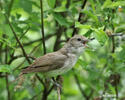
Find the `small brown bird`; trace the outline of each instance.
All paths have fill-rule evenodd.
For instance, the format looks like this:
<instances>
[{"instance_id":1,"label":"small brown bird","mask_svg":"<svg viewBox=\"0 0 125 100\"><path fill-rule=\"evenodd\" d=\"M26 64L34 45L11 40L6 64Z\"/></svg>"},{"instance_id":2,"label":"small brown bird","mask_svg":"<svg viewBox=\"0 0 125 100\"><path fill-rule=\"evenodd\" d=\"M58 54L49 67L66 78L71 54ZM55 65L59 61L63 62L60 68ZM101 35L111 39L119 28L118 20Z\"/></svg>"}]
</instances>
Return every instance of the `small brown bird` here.
<instances>
[{"instance_id":1,"label":"small brown bird","mask_svg":"<svg viewBox=\"0 0 125 100\"><path fill-rule=\"evenodd\" d=\"M59 50L55 52L49 53L36 59L33 63L34 64L32 64L26 68L22 70L22 74L25 74L33 72L40 72L46 77L52 77L63 74L64 73L68 71L74 66L82 52L83 52L85 47L86 47L86 42L87 44L88 40L86 37L80 35L76 35L70 39L64 46L64 47Z\"/></svg>"}]
</instances>

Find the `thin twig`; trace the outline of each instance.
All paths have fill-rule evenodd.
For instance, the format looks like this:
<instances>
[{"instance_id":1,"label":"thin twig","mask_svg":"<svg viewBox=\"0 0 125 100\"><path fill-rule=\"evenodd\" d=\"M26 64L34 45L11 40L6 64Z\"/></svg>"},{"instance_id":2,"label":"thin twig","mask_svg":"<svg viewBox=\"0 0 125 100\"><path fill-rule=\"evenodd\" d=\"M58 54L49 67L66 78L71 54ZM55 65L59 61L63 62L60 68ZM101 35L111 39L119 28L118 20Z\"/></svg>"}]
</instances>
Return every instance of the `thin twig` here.
<instances>
[{"instance_id":1,"label":"thin twig","mask_svg":"<svg viewBox=\"0 0 125 100\"><path fill-rule=\"evenodd\" d=\"M11 11L14 1L15 0L11 0L8 8L8 14L7 12L9 18Z\"/></svg>"},{"instance_id":2,"label":"thin twig","mask_svg":"<svg viewBox=\"0 0 125 100\"><path fill-rule=\"evenodd\" d=\"M73 32L72 35L73 37L76 33L77 31L77 27L76 29L74 24L73 28ZM86 4L87 0L83 0L83 5L82 3L81 9L85 9L84 8ZM78 22L82 21L81 20L81 18L83 14L81 12L79 13Z\"/></svg>"},{"instance_id":3,"label":"thin twig","mask_svg":"<svg viewBox=\"0 0 125 100\"><path fill-rule=\"evenodd\" d=\"M14 60L25 56L23 55L18 55L16 56L12 56L8 63L9 64L11 64ZM33 61L34 60L37 58L27 55L29 59L30 57Z\"/></svg>"},{"instance_id":4,"label":"thin twig","mask_svg":"<svg viewBox=\"0 0 125 100\"><path fill-rule=\"evenodd\" d=\"M49 93L54 89L55 85L51 86L52 87L48 90L47 94L51 94Z\"/></svg>"},{"instance_id":5,"label":"thin twig","mask_svg":"<svg viewBox=\"0 0 125 100\"><path fill-rule=\"evenodd\" d=\"M38 42L42 40L43 40L43 38L39 38L39 39L34 40L27 43L24 43L23 46L28 46L36 42ZM57 35L55 34L50 34L46 36L45 35L44 39L47 40L53 36Z\"/></svg>"},{"instance_id":6,"label":"thin twig","mask_svg":"<svg viewBox=\"0 0 125 100\"><path fill-rule=\"evenodd\" d=\"M8 73L6 73L6 78L5 76L6 82L6 86L7 92L8 100L11 100L10 97L9 83L8 78ZM5 60L5 64L7 64L8 58L8 46L6 45Z\"/></svg>"},{"instance_id":7,"label":"thin twig","mask_svg":"<svg viewBox=\"0 0 125 100\"><path fill-rule=\"evenodd\" d=\"M31 62L28 57L23 47L16 34L16 33L13 28L6 14L5 16L11 29L15 37L17 42L18 42L19 45L22 50L23 54L26 58L29 64L31 64Z\"/></svg>"},{"instance_id":8,"label":"thin twig","mask_svg":"<svg viewBox=\"0 0 125 100\"><path fill-rule=\"evenodd\" d=\"M41 32L43 40L42 38L42 40L43 44L44 54L46 54L46 48L45 43L44 32L44 28L43 15L43 5L42 0L40 0L40 6L41 10L40 8L41 12Z\"/></svg>"},{"instance_id":9,"label":"thin twig","mask_svg":"<svg viewBox=\"0 0 125 100\"><path fill-rule=\"evenodd\" d=\"M79 81L77 76L74 72L74 77L77 84L83 96L86 98L87 96L84 91L83 91Z\"/></svg>"},{"instance_id":10,"label":"thin twig","mask_svg":"<svg viewBox=\"0 0 125 100\"><path fill-rule=\"evenodd\" d=\"M77 75L74 73L74 77L77 84L80 91L84 98L85 96L86 100L88 100L88 96L86 94L83 90L78 79ZM74 69L73 70L74 72Z\"/></svg>"},{"instance_id":11,"label":"thin twig","mask_svg":"<svg viewBox=\"0 0 125 100\"><path fill-rule=\"evenodd\" d=\"M112 53L116 52L115 51L115 41L114 37L110 37L112 38Z\"/></svg>"},{"instance_id":12,"label":"thin twig","mask_svg":"<svg viewBox=\"0 0 125 100\"><path fill-rule=\"evenodd\" d=\"M59 25L59 27L56 33L57 33L56 36L56 40L54 46L54 51L57 51L59 47L60 39L64 29L62 28L64 27L60 27Z\"/></svg>"},{"instance_id":13,"label":"thin twig","mask_svg":"<svg viewBox=\"0 0 125 100\"><path fill-rule=\"evenodd\" d=\"M29 54L30 56L35 50L36 52L36 50L41 44L42 43L39 44L33 48ZM25 58L24 61L16 67L13 71L14 71L21 67L25 61Z\"/></svg>"},{"instance_id":14,"label":"thin twig","mask_svg":"<svg viewBox=\"0 0 125 100\"><path fill-rule=\"evenodd\" d=\"M38 39L31 41L27 43L23 43L23 47L26 46L28 46L34 43L41 41L42 38L41 38L39 39ZM45 35L45 40L47 40L53 36L57 35L55 34L50 34L46 36ZM2 50L0 51L3 52L6 50L4 49ZM19 47L21 46L17 46L17 48Z\"/></svg>"},{"instance_id":15,"label":"thin twig","mask_svg":"<svg viewBox=\"0 0 125 100\"><path fill-rule=\"evenodd\" d=\"M29 31L30 27L28 27L24 33L19 37L19 40L21 40L25 34Z\"/></svg>"},{"instance_id":16,"label":"thin twig","mask_svg":"<svg viewBox=\"0 0 125 100\"><path fill-rule=\"evenodd\" d=\"M45 83L43 81L39 76L38 74L35 74L37 78L43 85L45 88Z\"/></svg>"},{"instance_id":17,"label":"thin twig","mask_svg":"<svg viewBox=\"0 0 125 100\"><path fill-rule=\"evenodd\" d=\"M11 100L10 95L9 84L8 77L8 73L6 73L6 78L5 76L6 80L6 87L8 96L8 100Z\"/></svg>"},{"instance_id":18,"label":"thin twig","mask_svg":"<svg viewBox=\"0 0 125 100\"><path fill-rule=\"evenodd\" d=\"M57 90L58 100L61 100L60 89L60 87L57 87Z\"/></svg>"},{"instance_id":19,"label":"thin twig","mask_svg":"<svg viewBox=\"0 0 125 100\"><path fill-rule=\"evenodd\" d=\"M117 83L115 86L116 98L117 100L118 98L118 90Z\"/></svg>"}]
</instances>

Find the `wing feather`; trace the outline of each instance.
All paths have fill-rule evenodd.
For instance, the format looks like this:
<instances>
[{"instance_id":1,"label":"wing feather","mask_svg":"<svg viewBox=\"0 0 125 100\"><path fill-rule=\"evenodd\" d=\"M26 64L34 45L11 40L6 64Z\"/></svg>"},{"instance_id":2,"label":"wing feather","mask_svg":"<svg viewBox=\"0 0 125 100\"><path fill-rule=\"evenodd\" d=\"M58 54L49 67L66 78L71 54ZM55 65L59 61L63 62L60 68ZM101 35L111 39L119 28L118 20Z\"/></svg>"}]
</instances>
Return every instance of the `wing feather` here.
<instances>
[{"instance_id":1,"label":"wing feather","mask_svg":"<svg viewBox=\"0 0 125 100\"><path fill-rule=\"evenodd\" d=\"M55 53L49 53L36 59L33 64L32 64L28 67L22 70L22 73L39 72L45 72L60 68L61 67L62 67L67 57L68 56L61 54L63 53L57 52L53 52Z\"/></svg>"}]
</instances>

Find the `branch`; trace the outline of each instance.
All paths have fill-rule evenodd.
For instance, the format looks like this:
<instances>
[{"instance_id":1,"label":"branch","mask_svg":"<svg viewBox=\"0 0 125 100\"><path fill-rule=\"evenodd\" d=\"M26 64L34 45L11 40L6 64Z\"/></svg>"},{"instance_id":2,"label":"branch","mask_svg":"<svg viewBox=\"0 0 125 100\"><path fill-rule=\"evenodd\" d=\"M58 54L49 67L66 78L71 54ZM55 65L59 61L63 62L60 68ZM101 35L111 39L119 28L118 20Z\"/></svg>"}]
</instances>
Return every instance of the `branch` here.
<instances>
[{"instance_id":1,"label":"branch","mask_svg":"<svg viewBox=\"0 0 125 100\"><path fill-rule=\"evenodd\" d=\"M116 52L115 51L115 41L114 37L110 37L112 38L112 53Z\"/></svg>"},{"instance_id":2,"label":"branch","mask_svg":"<svg viewBox=\"0 0 125 100\"><path fill-rule=\"evenodd\" d=\"M11 100L10 97L9 83L8 78L8 73L6 73L6 78L5 76L6 82L6 86L7 92L8 100ZM5 64L7 64L8 58L8 46L6 45L5 60ZM6 38L6 37L5 36L5 38Z\"/></svg>"},{"instance_id":3,"label":"branch","mask_svg":"<svg viewBox=\"0 0 125 100\"><path fill-rule=\"evenodd\" d=\"M30 27L28 27L24 33L20 36L19 40L21 40L25 34L29 31Z\"/></svg>"},{"instance_id":4,"label":"branch","mask_svg":"<svg viewBox=\"0 0 125 100\"><path fill-rule=\"evenodd\" d=\"M42 36L43 39L42 40L43 44L44 54L46 54L46 49L45 42L44 33L44 29L43 16L43 7L42 0L40 0L40 6L41 10L40 8L41 12L41 30L42 34L41 32Z\"/></svg>"},{"instance_id":5,"label":"branch","mask_svg":"<svg viewBox=\"0 0 125 100\"><path fill-rule=\"evenodd\" d=\"M39 39L34 40L27 43L23 43L23 46L28 46L36 42L42 41L40 40L43 38L39 38ZM46 36L45 35L45 40L47 40L53 36L57 35L55 34L57 33L53 34L50 34ZM4 52L5 50L6 49L1 50L0 48L1 52ZM19 47L21 46L17 46L17 48Z\"/></svg>"},{"instance_id":6,"label":"branch","mask_svg":"<svg viewBox=\"0 0 125 100\"><path fill-rule=\"evenodd\" d=\"M10 64L16 59L23 57L26 57L23 55L18 55L16 56L12 56L8 63L9 64ZM27 54L28 58L31 58L33 60L37 59L36 58L32 56L28 55Z\"/></svg>"},{"instance_id":7,"label":"branch","mask_svg":"<svg viewBox=\"0 0 125 100\"><path fill-rule=\"evenodd\" d=\"M5 76L6 80L6 87L8 96L8 100L11 100L10 96L9 83L8 78L8 74L6 72L6 78Z\"/></svg>"},{"instance_id":8,"label":"branch","mask_svg":"<svg viewBox=\"0 0 125 100\"><path fill-rule=\"evenodd\" d=\"M31 64L30 60L29 60L27 55L23 47L16 34L16 33L13 28L7 16L5 15L6 18L11 29L15 37L17 42L18 42L19 45L22 50L23 54L26 58L29 64Z\"/></svg>"},{"instance_id":9,"label":"branch","mask_svg":"<svg viewBox=\"0 0 125 100\"><path fill-rule=\"evenodd\" d=\"M8 8L8 18L10 15L11 11L14 1L15 0L11 0Z\"/></svg>"},{"instance_id":10,"label":"branch","mask_svg":"<svg viewBox=\"0 0 125 100\"><path fill-rule=\"evenodd\" d=\"M19 38L20 41L26 33L27 33L30 28L29 26L28 28ZM11 59L12 58L10 61L12 60L14 56L15 49L14 49L11 55ZM17 48L17 44L18 44L17 42L15 47ZM12 62L10 62L10 63L11 63Z\"/></svg>"},{"instance_id":11,"label":"branch","mask_svg":"<svg viewBox=\"0 0 125 100\"><path fill-rule=\"evenodd\" d=\"M25 46L27 46L36 42L38 42L42 40L43 40L43 38L38 38L40 39L37 39L33 41L26 43L22 44ZM50 34L44 37L45 40L47 40L53 36L57 34Z\"/></svg>"},{"instance_id":12,"label":"branch","mask_svg":"<svg viewBox=\"0 0 125 100\"><path fill-rule=\"evenodd\" d=\"M83 96L83 98L84 96L86 100L89 100L89 98L83 90L78 79L77 75L74 73L74 76L76 82L80 91ZM74 69L72 69L73 71L74 72Z\"/></svg>"},{"instance_id":13,"label":"branch","mask_svg":"<svg viewBox=\"0 0 125 100\"><path fill-rule=\"evenodd\" d=\"M48 90L47 94L49 95L54 88L56 86L54 85Z\"/></svg>"},{"instance_id":14,"label":"branch","mask_svg":"<svg viewBox=\"0 0 125 100\"><path fill-rule=\"evenodd\" d=\"M54 46L54 51L57 51L59 46L60 40L62 34L64 29L62 28L64 27L60 27L59 25L59 27L56 33L57 33L56 36L56 40Z\"/></svg>"},{"instance_id":15,"label":"branch","mask_svg":"<svg viewBox=\"0 0 125 100\"><path fill-rule=\"evenodd\" d=\"M73 29L72 37L73 36L76 34L77 30L77 27L76 29L74 24ZM84 8L86 4L87 0L84 0L83 2L83 6L82 4L81 9L85 9ZM78 22L82 21L81 20L81 18L83 14L81 12L79 13Z\"/></svg>"},{"instance_id":16,"label":"branch","mask_svg":"<svg viewBox=\"0 0 125 100\"><path fill-rule=\"evenodd\" d=\"M42 43L39 44L33 48L29 54L30 56L41 44ZM25 58L24 61L13 70L14 71L21 67L25 61Z\"/></svg>"},{"instance_id":17,"label":"branch","mask_svg":"<svg viewBox=\"0 0 125 100\"><path fill-rule=\"evenodd\" d=\"M45 83L43 81L38 75L39 74L35 74L37 78L43 85L45 88Z\"/></svg>"},{"instance_id":18,"label":"branch","mask_svg":"<svg viewBox=\"0 0 125 100\"><path fill-rule=\"evenodd\" d=\"M58 86L57 89L58 100L61 100L60 89Z\"/></svg>"}]
</instances>

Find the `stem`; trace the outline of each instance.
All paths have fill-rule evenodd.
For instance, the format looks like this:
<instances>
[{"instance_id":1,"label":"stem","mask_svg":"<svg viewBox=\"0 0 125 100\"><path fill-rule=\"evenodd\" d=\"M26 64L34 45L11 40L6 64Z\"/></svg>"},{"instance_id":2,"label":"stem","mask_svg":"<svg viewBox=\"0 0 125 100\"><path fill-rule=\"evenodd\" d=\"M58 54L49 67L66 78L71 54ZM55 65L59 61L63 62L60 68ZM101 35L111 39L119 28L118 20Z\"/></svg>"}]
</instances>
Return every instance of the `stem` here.
<instances>
[{"instance_id":1,"label":"stem","mask_svg":"<svg viewBox=\"0 0 125 100\"><path fill-rule=\"evenodd\" d=\"M11 29L14 35L17 42L22 50L23 54L26 58L29 64L31 64L31 62L28 57L23 47L16 34L16 33L13 28L7 16L5 15L6 18Z\"/></svg>"},{"instance_id":2,"label":"stem","mask_svg":"<svg viewBox=\"0 0 125 100\"><path fill-rule=\"evenodd\" d=\"M11 100L10 97L9 84L8 78L8 74L7 72L5 77L6 81L6 86L8 98L8 100ZM6 45L5 60L5 64L7 64L8 58L8 46ZM6 36L5 37L6 39Z\"/></svg>"},{"instance_id":3,"label":"stem","mask_svg":"<svg viewBox=\"0 0 125 100\"><path fill-rule=\"evenodd\" d=\"M112 38L112 53L116 52L115 51L115 40L113 36Z\"/></svg>"},{"instance_id":4,"label":"stem","mask_svg":"<svg viewBox=\"0 0 125 100\"><path fill-rule=\"evenodd\" d=\"M40 0L40 6L41 10L40 8L41 12L41 32L43 40L42 38L42 40L43 44L44 54L46 54L46 48L45 43L44 32L44 28L43 15L43 5L42 0Z\"/></svg>"},{"instance_id":5,"label":"stem","mask_svg":"<svg viewBox=\"0 0 125 100\"><path fill-rule=\"evenodd\" d=\"M11 11L14 1L15 0L11 0L8 8L8 18L10 15Z\"/></svg>"},{"instance_id":6,"label":"stem","mask_svg":"<svg viewBox=\"0 0 125 100\"><path fill-rule=\"evenodd\" d=\"M8 96L8 100L11 100L10 97L9 84L8 78L8 74L6 72L6 78L5 76L6 82L6 87Z\"/></svg>"},{"instance_id":7,"label":"stem","mask_svg":"<svg viewBox=\"0 0 125 100\"><path fill-rule=\"evenodd\" d=\"M89 100L88 96L86 94L83 90L78 79L77 75L74 73L74 77L77 84L80 91L83 96L83 98L84 96L86 100ZM74 72L74 69L73 70Z\"/></svg>"},{"instance_id":8,"label":"stem","mask_svg":"<svg viewBox=\"0 0 125 100\"><path fill-rule=\"evenodd\" d=\"M77 27L76 29L74 24L73 29L72 37L73 36L76 34L77 30ZM83 2L83 6L82 4L81 9L85 9L84 8L86 4L87 0L84 0ZM78 22L82 21L81 20L81 18L83 14L81 12L79 13Z\"/></svg>"},{"instance_id":9,"label":"stem","mask_svg":"<svg viewBox=\"0 0 125 100\"><path fill-rule=\"evenodd\" d=\"M57 89L58 100L61 100L60 89L58 86Z\"/></svg>"}]
</instances>

